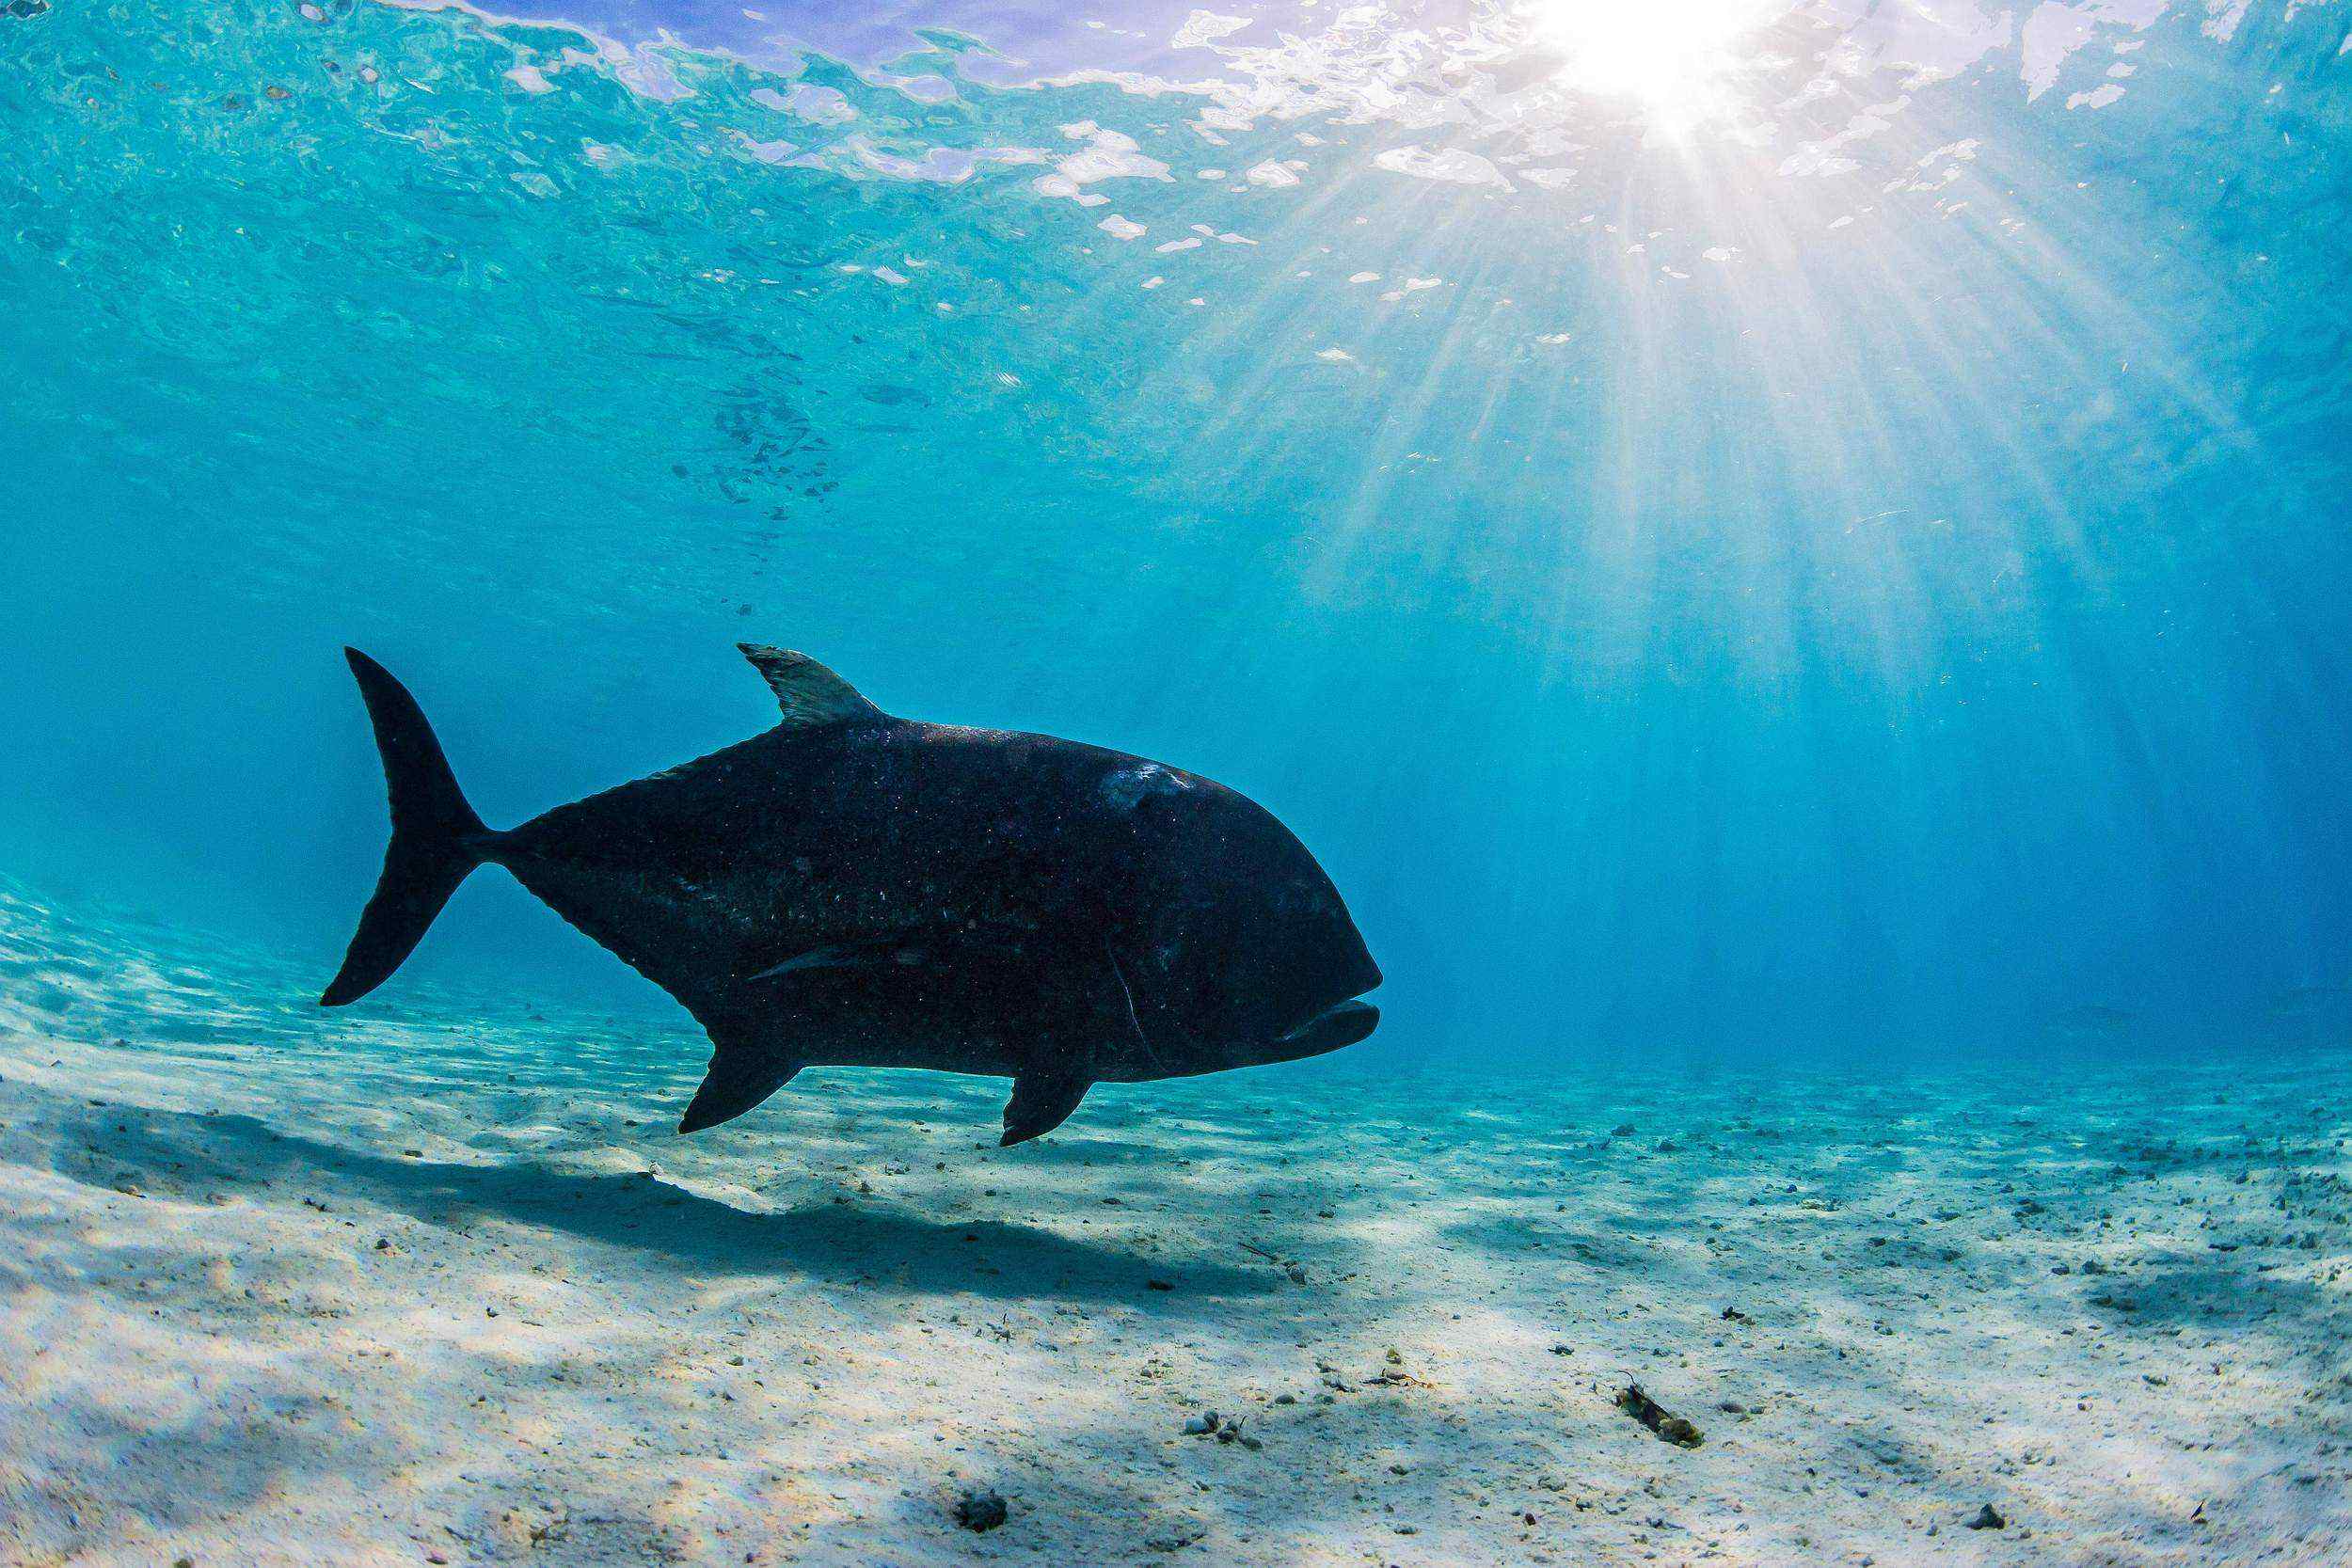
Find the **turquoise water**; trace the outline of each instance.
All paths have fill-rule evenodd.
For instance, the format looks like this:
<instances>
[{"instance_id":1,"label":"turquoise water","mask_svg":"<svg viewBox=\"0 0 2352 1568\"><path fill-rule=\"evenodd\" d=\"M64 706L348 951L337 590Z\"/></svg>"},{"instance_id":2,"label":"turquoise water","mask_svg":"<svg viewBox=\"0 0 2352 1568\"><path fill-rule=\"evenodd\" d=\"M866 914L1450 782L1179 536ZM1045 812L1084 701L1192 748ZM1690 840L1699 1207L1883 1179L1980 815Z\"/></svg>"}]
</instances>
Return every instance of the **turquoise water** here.
<instances>
[{"instance_id":1,"label":"turquoise water","mask_svg":"<svg viewBox=\"0 0 2352 1568\"><path fill-rule=\"evenodd\" d=\"M338 648L363 645L417 689L483 816L501 824L741 737L771 721L737 639L808 649L897 713L1056 732L1167 759L1242 786L1288 820L1331 869L1390 977L1369 1060L1575 1063L1606 1052L1968 1054L2054 1038L2211 1053L2342 1036L2352 973L2346 392L2347 82L2342 7L1912 12L1696 7L1674 30L1591 7L1105 13L617 7L536 22L373 4L150 7L63 0L0 17L0 388L8 409L0 588L0 857L54 908L203 931L328 974L382 851L381 782ZM500 877L469 882L405 975L480 999L660 1010L667 1004Z\"/></svg>"},{"instance_id":2,"label":"turquoise water","mask_svg":"<svg viewBox=\"0 0 2352 1568\"><path fill-rule=\"evenodd\" d=\"M1235 1568L1887 1564L2167 1568L2352 1561L2352 0L2091 0L1991 9L1961 0L1109 0L1093 11L1036 0L516 0L532 17L367 1L0 4L0 1565L1231 1563ZM480 816L498 828L767 730L778 709L737 641L805 649L896 715L1072 736L1222 779L1277 812L1329 870L1386 975L1376 1035L1311 1062L1098 1088L1048 1136L999 1148L1004 1079L818 1065L740 1118L676 1136L711 1047L684 1011L493 868L469 879L401 972L351 1007L320 1008L386 847L385 779L341 649L363 647L413 687Z\"/></svg>"}]
</instances>

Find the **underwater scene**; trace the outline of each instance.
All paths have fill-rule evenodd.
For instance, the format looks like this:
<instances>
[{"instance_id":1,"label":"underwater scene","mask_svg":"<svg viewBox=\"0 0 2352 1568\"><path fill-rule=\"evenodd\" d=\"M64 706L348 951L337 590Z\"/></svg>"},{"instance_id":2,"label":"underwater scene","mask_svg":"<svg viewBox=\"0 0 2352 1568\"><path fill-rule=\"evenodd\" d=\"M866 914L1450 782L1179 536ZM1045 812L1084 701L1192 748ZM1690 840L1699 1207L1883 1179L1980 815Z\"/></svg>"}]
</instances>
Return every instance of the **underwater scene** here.
<instances>
[{"instance_id":1,"label":"underwater scene","mask_svg":"<svg viewBox=\"0 0 2352 1568\"><path fill-rule=\"evenodd\" d=\"M2178 1565L2352 1562L2352 8L2343 0L4 0L0 35L0 1568L354 1564Z\"/></svg>"}]
</instances>

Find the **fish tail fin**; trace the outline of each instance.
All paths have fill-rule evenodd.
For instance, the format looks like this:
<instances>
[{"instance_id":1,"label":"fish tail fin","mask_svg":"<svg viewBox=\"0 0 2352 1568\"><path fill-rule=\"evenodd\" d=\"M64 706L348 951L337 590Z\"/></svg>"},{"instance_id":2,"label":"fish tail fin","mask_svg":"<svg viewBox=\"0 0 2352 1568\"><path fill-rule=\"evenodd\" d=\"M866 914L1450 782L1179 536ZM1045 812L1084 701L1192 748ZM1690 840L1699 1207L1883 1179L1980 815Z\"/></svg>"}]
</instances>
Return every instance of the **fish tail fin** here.
<instances>
[{"instance_id":1,"label":"fish tail fin","mask_svg":"<svg viewBox=\"0 0 2352 1568\"><path fill-rule=\"evenodd\" d=\"M341 969L321 998L321 1006L339 1006L362 997L389 977L407 957L465 877L485 861L492 835L464 799L437 738L413 696L379 664L355 648L344 650L369 713L386 776L392 832L382 872Z\"/></svg>"}]
</instances>

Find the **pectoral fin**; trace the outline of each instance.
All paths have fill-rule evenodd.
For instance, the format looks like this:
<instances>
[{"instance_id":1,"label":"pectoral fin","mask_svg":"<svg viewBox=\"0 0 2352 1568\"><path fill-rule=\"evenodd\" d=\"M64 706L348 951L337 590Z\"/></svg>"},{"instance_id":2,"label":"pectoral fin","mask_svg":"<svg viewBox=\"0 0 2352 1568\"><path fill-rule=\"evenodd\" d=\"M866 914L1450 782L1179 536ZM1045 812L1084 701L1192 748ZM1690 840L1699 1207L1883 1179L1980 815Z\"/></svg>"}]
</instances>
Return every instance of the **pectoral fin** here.
<instances>
[{"instance_id":1,"label":"pectoral fin","mask_svg":"<svg viewBox=\"0 0 2352 1568\"><path fill-rule=\"evenodd\" d=\"M1031 1140L1057 1127L1073 1113L1091 1085L1091 1080L1073 1068L1026 1070L1015 1078L1013 1092L1005 1108L1001 1148Z\"/></svg>"},{"instance_id":2,"label":"pectoral fin","mask_svg":"<svg viewBox=\"0 0 2352 1568\"><path fill-rule=\"evenodd\" d=\"M804 949L743 977L746 982L769 981L806 975L817 971L843 972L861 969L869 974L887 974L893 967L903 970L936 967L943 953L953 950L916 932L845 940Z\"/></svg>"}]
</instances>

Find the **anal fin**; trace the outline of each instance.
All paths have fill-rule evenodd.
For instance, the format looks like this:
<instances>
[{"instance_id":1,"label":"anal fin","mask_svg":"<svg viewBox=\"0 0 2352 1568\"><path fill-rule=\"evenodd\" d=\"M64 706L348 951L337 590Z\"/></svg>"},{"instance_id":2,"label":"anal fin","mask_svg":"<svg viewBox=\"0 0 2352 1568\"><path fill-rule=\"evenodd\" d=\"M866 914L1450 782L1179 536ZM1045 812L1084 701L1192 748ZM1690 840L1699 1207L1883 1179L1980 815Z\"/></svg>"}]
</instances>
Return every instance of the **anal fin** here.
<instances>
[{"instance_id":1,"label":"anal fin","mask_svg":"<svg viewBox=\"0 0 2352 1568\"><path fill-rule=\"evenodd\" d=\"M693 1010L715 1044L707 1073L681 1118L677 1132L687 1134L730 1120L757 1106L794 1076L802 1065L787 1049L756 1028L747 1027L739 1019L697 1008Z\"/></svg>"},{"instance_id":2,"label":"anal fin","mask_svg":"<svg viewBox=\"0 0 2352 1568\"><path fill-rule=\"evenodd\" d=\"M732 1119L757 1106L797 1074L801 1064L751 1052L729 1052L723 1049L715 1053L707 1076L682 1117L677 1132L688 1134Z\"/></svg>"},{"instance_id":3,"label":"anal fin","mask_svg":"<svg viewBox=\"0 0 2352 1568\"><path fill-rule=\"evenodd\" d=\"M1066 1069L1032 1069L1016 1076L1012 1094L1004 1110L1004 1130L999 1146L1009 1147L1036 1138L1057 1128L1073 1113L1091 1085L1093 1080L1077 1071Z\"/></svg>"}]
</instances>

